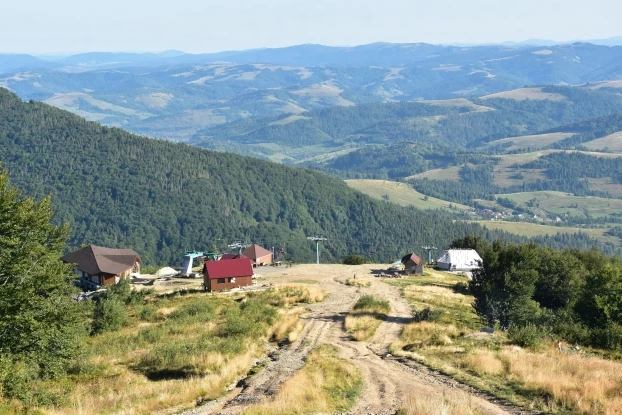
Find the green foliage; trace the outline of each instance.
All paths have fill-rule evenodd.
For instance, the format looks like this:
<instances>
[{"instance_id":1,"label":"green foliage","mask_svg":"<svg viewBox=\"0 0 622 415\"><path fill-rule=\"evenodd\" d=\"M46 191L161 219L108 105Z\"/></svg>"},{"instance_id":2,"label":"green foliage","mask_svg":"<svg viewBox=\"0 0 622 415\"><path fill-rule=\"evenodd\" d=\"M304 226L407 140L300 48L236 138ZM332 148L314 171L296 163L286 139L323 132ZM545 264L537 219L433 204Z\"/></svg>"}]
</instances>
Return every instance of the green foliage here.
<instances>
[{"instance_id":1,"label":"green foliage","mask_svg":"<svg viewBox=\"0 0 622 415\"><path fill-rule=\"evenodd\" d=\"M59 260L68 230L67 226L57 227L50 224L52 213L49 197L38 202L22 197L19 191L9 186L6 173L0 171L0 360L19 366L24 365L28 367L29 376L54 377L62 375L79 350L85 330L82 306L72 301L75 290L71 284L73 277L69 267L62 264Z\"/></svg>"},{"instance_id":2,"label":"green foliage","mask_svg":"<svg viewBox=\"0 0 622 415\"><path fill-rule=\"evenodd\" d=\"M595 250L585 251L557 251L534 244L520 245L504 244L496 242L489 246L482 240L466 238L460 241L456 241L456 245L479 245L484 267L475 271L469 285L469 290L475 297L473 306L477 314L491 326L498 324L502 329L509 329L511 339L519 344L534 345L538 338L551 334L562 336L568 340L610 349L618 349L622 336L622 301L619 295L622 289L622 262L617 258L610 258Z\"/></svg>"},{"instance_id":3,"label":"green foliage","mask_svg":"<svg viewBox=\"0 0 622 415\"><path fill-rule=\"evenodd\" d=\"M106 296L95 303L93 311L92 333L97 334L109 331L116 331L121 329L128 321L128 315L127 308L121 299L115 296Z\"/></svg>"},{"instance_id":4,"label":"green foliage","mask_svg":"<svg viewBox=\"0 0 622 415\"><path fill-rule=\"evenodd\" d=\"M519 346L524 347L530 347L534 348L540 345L542 341L544 336L541 327L539 327L534 324L527 324L523 326L516 325L511 328L508 333L508 336L511 342Z\"/></svg>"},{"instance_id":5,"label":"green foliage","mask_svg":"<svg viewBox=\"0 0 622 415\"><path fill-rule=\"evenodd\" d=\"M350 254L343 260L343 264L350 265L361 265L366 263L367 262L365 257L361 255L351 254Z\"/></svg>"},{"instance_id":6,"label":"green foliage","mask_svg":"<svg viewBox=\"0 0 622 415\"><path fill-rule=\"evenodd\" d=\"M467 223L454 223L451 216L436 212L423 212L373 200L349 188L343 182L313 171L287 167L255 159L203 150L184 145L138 137L117 129L106 128L40 103L25 103L4 89L0 89L0 159L6 163L13 181L29 194L53 194L56 224L67 220L73 227L67 250L89 243L113 247L130 247L138 251L146 264L176 264L185 248L205 249L216 242L225 251L228 241L244 238L268 246L285 246L288 257L297 262L314 261L314 247L304 236L315 232L337 237L331 251L321 247L323 261L334 262L348 253L365 252L364 245L377 247L378 260L392 260L403 251L403 241L413 240L421 234L441 245L448 245L451 240L471 232L493 238L505 235Z\"/></svg>"},{"instance_id":7,"label":"green foliage","mask_svg":"<svg viewBox=\"0 0 622 415\"><path fill-rule=\"evenodd\" d=\"M433 322L438 321L442 318L443 312L442 310L434 310L428 307L426 307L421 310L413 310L413 321L416 322L429 321Z\"/></svg>"},{"instance_id":8,"label":"green foliage","mask_svg":"<svg viewBox=\"0 0 622 415\"><path fill-rule=\"evenodd\" d=\"M354 311L358 311L381 312L387 313L391 310L389 301L373 295L362 295L359 299L355 304L353 308Z\"/></svg>"}]
</instances>

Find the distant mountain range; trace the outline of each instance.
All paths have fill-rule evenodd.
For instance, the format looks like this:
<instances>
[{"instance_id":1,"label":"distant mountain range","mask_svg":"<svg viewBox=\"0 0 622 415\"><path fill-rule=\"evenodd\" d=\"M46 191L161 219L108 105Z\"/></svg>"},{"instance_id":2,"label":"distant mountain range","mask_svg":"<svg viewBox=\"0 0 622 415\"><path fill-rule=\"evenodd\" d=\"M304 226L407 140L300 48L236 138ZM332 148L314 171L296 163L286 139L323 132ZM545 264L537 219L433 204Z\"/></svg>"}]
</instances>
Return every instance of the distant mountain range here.
<instances>
[{"instance_id":1,"label":"distant mountain range","mask_svg":"<svg viewBox=\"0 0 622 415\"><path fill-rule=\"evenodd\" d=\"M529 86L567 84L571 85L622 79L622 45L613 47L579 43L548 46L502 45L467 47L424 44L399 44L378 43L354 47L330 47L318 45L302 45L285 48L194 55L176 51L157 53L87 53L53 59L42 59L27 55L0 55L0 86L10 89L26 100L40 100L106 125L122 127L136 133L179 141L189 140L200 130L244 119L288 115L299 116L307 112L334 106L352 106L372 103L467 98L482 96Z\"/></svg>"}]
</instances>

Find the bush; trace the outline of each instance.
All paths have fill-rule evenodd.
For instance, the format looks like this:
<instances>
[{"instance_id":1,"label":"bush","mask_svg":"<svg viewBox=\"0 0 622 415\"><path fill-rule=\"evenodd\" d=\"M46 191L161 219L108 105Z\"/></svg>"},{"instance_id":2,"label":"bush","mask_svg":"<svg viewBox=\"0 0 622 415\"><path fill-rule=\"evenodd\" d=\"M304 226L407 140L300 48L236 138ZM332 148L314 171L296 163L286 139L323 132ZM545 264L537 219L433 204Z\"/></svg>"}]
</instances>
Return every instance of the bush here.
<instances>
[{"instance_id":1,"label":"bush","mask_svg":"<svg viewBox=\"0 0 622 415\"><path fill-rule=\"evenodd\" d=\"M434 322L440 320L443 314L443 310L433 310L428 307L423 309L418 311L418 310L413 311L413 322L420 322L427 321Z\"/></svg>"},{"instance_id":2,"label":"bush","mask_svg":"<svg viewBox=\"0 0 622 415\"><path fill-rule=\"evenodd\" d=\"M96 334L109 331L116 331L122 328L127 322L128 318L126 305L119 299L112 295L111 297L103 298L97 301L93 310L94 314L92 325L92 333Z\"/></svg>"},{"instance_id":3,"label":"bush","mask_svg":"<svg viewBox=\"0 0 622 415\"><path fill-rule=\"evenodd\" d=\"M390 304L387 300L377 297L373 295L362 295L356 303L353 308L356 311L384 312L387 313L390 311Z\"/></svg>"},{"instance_id":4,"label":"bush","mask_svg":"<svg viewBox=\"0 0 622 415\"><path fill-rule=\"evenodd\" d=\"M618 324L614 323L609 323L606 328L594 329L592 331L591 341L592 345L597 347L612 350L622 350L622 326Z\"/></svg>"},{"instance_id":5,"label":"bush","mask_svg":"<svg viewBox=\"0 0 622 415\"><path fill-rule=\"evenodd\" d=\"M542 340L545 335L543 332L543 328L532 324L528 324L523 326L514 326L508 331L509 338L512 343L522 347L530 347L534 348L540 345Z\"/></svg>"},{"instance_id":6,"label":"bush","mask_svg":"<svg viewBox=\"0 0 622 415\"><path fill-rule=\"evenodd\" d=\"M361 265L367 263L366 258L360 255L356 255L353 254L349 255L343 260L343 264L350 265Z\"/></svg>"}]
</instances>

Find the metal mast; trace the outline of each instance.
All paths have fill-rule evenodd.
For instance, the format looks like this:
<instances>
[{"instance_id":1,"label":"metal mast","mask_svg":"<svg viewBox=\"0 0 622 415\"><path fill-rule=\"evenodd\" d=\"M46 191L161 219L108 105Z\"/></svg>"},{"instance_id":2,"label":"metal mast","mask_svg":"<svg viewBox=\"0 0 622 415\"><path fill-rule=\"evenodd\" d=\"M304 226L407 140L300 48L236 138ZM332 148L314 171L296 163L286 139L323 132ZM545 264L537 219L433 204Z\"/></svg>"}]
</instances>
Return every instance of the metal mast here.
<instances>
[{"instance_id":1,"label":"metal mast","mask_svg":"<svg viewBox=\"0 0 622 415\"><path fill-rule=\"evenodd\" d=\"M238 254L241 254L241 250L247 248L249 245L241 241L237 241L233 243L228 245L228 248L232 249L238 249Z\"/></svg>"},{"instance_id":2,"label":"metal mast","mask_svg":"<svg viewBox=\"0 0 622 415\"><path fill-rule=\"evenodd\" d=\"M422 249L427 251L428 253L428 264L431 264L432 262L432 258L431 253L433 250L437 250L437 248L436 246L432 244L432 245L421 246Z\"/></svg>"},{"instance_id":3,"label":"metal mast","mask_svg":"<svg viewBox=\"0 0 622 415\"><path fill-rule=\"evenodd\" d=\"M329 239L321 236L311 236L306 238L308 239L306 240L311 240L316 242L316 263L319 264L319 242L322 241L326 241Z\"/></svg>"}]
</instances>

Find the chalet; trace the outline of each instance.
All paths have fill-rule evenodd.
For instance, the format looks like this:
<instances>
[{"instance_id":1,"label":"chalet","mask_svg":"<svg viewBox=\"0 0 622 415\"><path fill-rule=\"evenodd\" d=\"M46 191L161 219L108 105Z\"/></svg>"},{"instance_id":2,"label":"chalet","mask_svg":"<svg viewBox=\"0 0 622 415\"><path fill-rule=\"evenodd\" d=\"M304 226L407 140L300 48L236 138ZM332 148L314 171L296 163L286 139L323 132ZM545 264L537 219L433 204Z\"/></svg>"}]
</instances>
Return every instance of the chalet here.
<instances>
[{"instance_id":1,"label":"chalet","mask_svg":"<svg viewBox=\"0 0 622 415\"><path fill-rule=\"evenodd\" d=\"M139 255L133 249L116 249L90 245L62 257L61 260L66 263L75 264L74 270L80 277L79 285L84 289L94 290L104 286L118 283L121 278L127 277L132 273L136 273L140 272L140 265L142 261Z\"/></svg>"},{"instance_id":2,"label":"chalet","mask_svg":"<svg viewBox=\"0 0 622 415\"><path fill-rule=\"evenodd\" d=\"M203 271L204 275L204 286L206 290L213 291L218 291L252 285L252 276L254 274L250 258L239 258L235 259L212 261L207 261L204 265Z\"/></svg>"},{"instance_id":3,"label":"chalet","mask_svg":"<svg viewBox=\"0 0 622 415\"><path fill-rule=\"evenodd\" d=\"M420 257L413 253L409 253L402 258L401 262L404 266L405 273L423 275L423 265L422 261Z\"/></svg>"},{"instance_id":4,"label":"chalet","mask_svg":"<svg viewBox=\"0 0 622 415\"><path fill-rule=\"evenodd\" d=\"M219 260L227 260L243 258L248 258L241 254L222 254Z\"/></svg>"},{"instance_id":5,"label":"chalet","mask_svg":"<svg viewBox=\"0 0 622 415\"><path fill-rule=\"evenodd\" d=\"M482 263L482 259L476 251L472 249L451 249L444 252L437 260L437 267L442 270L453 271L471 271L480 268Z\"/></svg>"},{"instance_id":6,"label":"chalet","mask_svg":"<svg viewBox=\"0 0 622 415\"><path fill-rule=\"evenodd\" d=\"M273 253L270 251L256 244L253 244L244 251L243 250L242 255L250 259L253 265L253 266L264 265L270 265L273 261Z\"/></svg>"}]
</instances>

